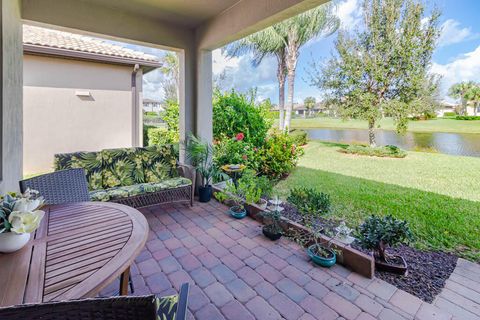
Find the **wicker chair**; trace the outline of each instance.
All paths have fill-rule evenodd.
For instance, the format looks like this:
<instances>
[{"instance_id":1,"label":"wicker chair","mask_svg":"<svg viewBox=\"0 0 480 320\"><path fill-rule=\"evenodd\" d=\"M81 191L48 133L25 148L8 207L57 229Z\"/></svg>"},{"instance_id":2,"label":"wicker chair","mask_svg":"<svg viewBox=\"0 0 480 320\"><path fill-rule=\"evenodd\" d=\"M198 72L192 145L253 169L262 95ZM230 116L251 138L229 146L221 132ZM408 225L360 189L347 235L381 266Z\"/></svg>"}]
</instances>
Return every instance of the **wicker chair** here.
<instances>
[{"instance_id":1,"label":"wicker chair","mask_svg":"<svg viewBox=\"0 0 480 320\"><path fill-rule=\"evenodd\" d=\"M29 304L4 308L0 308L0 319L5 320L68 320L72 319L85 320L155 320L159 319L166 320L185 320L187 308L189 285L183 284L178 295L158 298L154 295L134 297L122 297L91 299L59 302L54 302L39 304Z\"/></svg>"},{"instance_id":2,"label":"wicker chair","mask_svg":"<svg viewBox=\"0 0 480 320\"><path fill-rule=\"evenodd\" d=\"M36 190L44 197L45 203L51 205L71 203L90 201L90 198L87 183L85 176L84 169L78 168L80 169L68 169L54 172L34 177L20 181L20 189L22 193L28 188Z\"/></svg>"}]
</instances>

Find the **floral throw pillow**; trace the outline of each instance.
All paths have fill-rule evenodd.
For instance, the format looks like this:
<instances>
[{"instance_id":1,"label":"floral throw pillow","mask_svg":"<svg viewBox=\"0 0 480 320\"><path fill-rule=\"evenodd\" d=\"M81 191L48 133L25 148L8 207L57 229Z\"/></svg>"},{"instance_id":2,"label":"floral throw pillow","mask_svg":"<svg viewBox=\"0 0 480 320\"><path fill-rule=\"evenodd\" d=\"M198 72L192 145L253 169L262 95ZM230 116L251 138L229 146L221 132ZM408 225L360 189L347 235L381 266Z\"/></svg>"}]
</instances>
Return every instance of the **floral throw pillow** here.
<instances>
[{"instance_id":1,"label":"floral throw pillow","mask_svg":"<svg viewBox=\"0 0 480 320\"><path fill-rule=\"evenodd\" d=\"M145 182L152 183L162 182L163 181L178 176L176 169L178 160L178 148L174 145L154 145L152 146L144 147L141 152L144 172Z\"/></svg>"},{"instance_id":2,"label":"floral throw pillow","mask_svg":"<svg viewBox=\"0 0 480 320\"><path fill-rule=\"evenodd\" d=\"M54 157L54 167L55 171L74 168L84 168L88 184L89 190L95 190L103 188L102 179L102 156L100 152L77 152L73 153L56 154Z\"/></svg>"},{"instance_id":3,"label":"floral throw pillow","mask_svg":"<svg viewBox=\"0 0 480 320\"><path fill-rule=\"evenodd\" d=\"M145 182L141 155L138 148L120 148L118 149L106 149L101 152L102 154L103 167L102 171L103 185L104 189L121 186L128 186Z\"/></svg>"}]
</instances>

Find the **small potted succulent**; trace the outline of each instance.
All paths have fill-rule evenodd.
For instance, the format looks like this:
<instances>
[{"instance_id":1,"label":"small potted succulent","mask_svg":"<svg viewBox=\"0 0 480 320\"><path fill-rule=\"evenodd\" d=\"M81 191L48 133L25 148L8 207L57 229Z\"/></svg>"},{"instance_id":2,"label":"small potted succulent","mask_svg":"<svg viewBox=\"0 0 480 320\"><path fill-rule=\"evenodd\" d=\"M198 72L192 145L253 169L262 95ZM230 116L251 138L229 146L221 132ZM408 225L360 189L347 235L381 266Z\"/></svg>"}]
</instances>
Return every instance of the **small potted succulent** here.
<instances>
[{"instance_id":1,"label":"small potted succulent","mask_svg":"<svg viewBox=\"0 0 480 320\"><path fill-rule=\"evenodd\" d=\"M325 236L323 228L319 226L315 223L315 218L311 216L307 216L304 218L305 226L310 230L290 230L289 235L294 241L307 248L307 254L316 265L328 268L336 264L337 252L332 246L332 241L336 238L337 234L332 237L328 237L328 240L323 240Z\"/></svg>"},{"instance_id":2,"label":"small potted succulent","mask_svg":"<svg viewBox=\"0 0 480 320\"><path fill-rule=\"evenodd\" d=\"M200 139L190 134L186 146L186 153L187 157L192 163L201 177L200 182L200 186L198 187L199 201L202 202L208 202L211 200L212 192L212 180L223 180L228 178L213 161L213 157L214 149L212 145L206 142L201 141Z\"/></svg>"},{"instance_id":3,"label":"small potted succulent","mask_svg":"<svg viewBox=\"0 0 480 320\"><path fill-rule=\"evenodd\" d=\"M396 219L390 215L384 217L380 217L372 215L368 218L359 226L356 237L363 248L373 251L373 255L375 259L375 264L377 269L398 274L405 275L408 269L407 263L403 257L398 255L390 255L387 251L387 247L392 247L412 241L414 238L407 222Z\"/></svg>"},{"instance_id":4,"label":"small potted succulent","mask_svg":"<svg viewBox=\"0 0 480 320\"><path fill-rule=\"evenodd\" d=\"M13 193L3 196L0 205L0 252L7 253L14 252L24 247L28 242L30 238L30 234L37 229L44 215L43 211L39 210L44 202L43 198L38 196L38 191L28 189L25 193L18 196Z\"/></svg>"},{"instance_id":5,"label":"small potted succulent","mask_svg":"<svg viewBox=\"0 0 480 320\"><path fill-rule=\"evenodd\" d=\"M281 218L280 212L277 209L272 211L265 211L261 213L261 215L265 224L262 228L263 234L268 238L273 241L280 239L283 234L283 229L280 224Z\"/></svg>"}]
</instances>

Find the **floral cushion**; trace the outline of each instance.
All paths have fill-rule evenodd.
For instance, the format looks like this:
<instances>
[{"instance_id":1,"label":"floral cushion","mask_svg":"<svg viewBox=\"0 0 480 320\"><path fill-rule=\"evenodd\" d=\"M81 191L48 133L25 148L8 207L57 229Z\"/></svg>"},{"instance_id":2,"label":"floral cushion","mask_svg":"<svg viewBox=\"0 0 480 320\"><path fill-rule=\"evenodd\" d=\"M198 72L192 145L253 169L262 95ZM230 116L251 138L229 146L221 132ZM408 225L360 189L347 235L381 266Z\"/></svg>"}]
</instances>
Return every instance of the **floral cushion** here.
<instances>
[{"instance_id":1,"label":"floral cushion","mask_svg":"<svg viewBox=\"0 0 480 320\"><path fill-rule=\"evenodd\" d=\"M102 169L103 187L106 189L114 187L135 185L136 184L145 182L143 169L142 158L139 148L121 148L117 149L106 149L101 151L103 164Z\"/></svg>"},{"instance_id":2,"label":"floral cushion","mask_svg":"<svg viewBox=\"0 0 480 320\"><path fill-rule=\"evenodd\" d=\"M179 299L178 295L173 295L171 296L166 296L158 298L159 297L156 298L157 314L157 319L160 320L174 320L176 317L177 308Z\"/></svg>"},{"instance_id":3,"label":"floral cushion","mask_svg":"<svg viewBox=\"0 0 480 320\"><path fill-rule=\"evenodd\" d=\"M175 145L154 145L142 148L141 149L141 157L142 157L145 182L150 183L155 183L163 181L170 178L177 177L178 175L176 169L178 158L178 147Z\"/></svg>"},{"instance_id":4,"label":"floral cushion","mask_svg":"<svg viewBox=\"0 0 480 320\"><path fill-rule=\"evenodd\" d=\"M92 201L102 201L106 202L110 200L110 196L109 196L107 191L105 190L94 190L89 192Z\"/></svg>"},{"instance_id":5,"label":"floral cushion","mask_svg":"<svg viewBox=\"0 0 480 320\"><path fill-rule=\"evenodd\" d=\"M74 153L56 154L54 157L54 168L56 171L59 170L75 168L83 168L85 171L88 184L89 190L95 190L103 188L102 179L102 156L101 152L78 152Z\"/></svg>"}]
</instances>

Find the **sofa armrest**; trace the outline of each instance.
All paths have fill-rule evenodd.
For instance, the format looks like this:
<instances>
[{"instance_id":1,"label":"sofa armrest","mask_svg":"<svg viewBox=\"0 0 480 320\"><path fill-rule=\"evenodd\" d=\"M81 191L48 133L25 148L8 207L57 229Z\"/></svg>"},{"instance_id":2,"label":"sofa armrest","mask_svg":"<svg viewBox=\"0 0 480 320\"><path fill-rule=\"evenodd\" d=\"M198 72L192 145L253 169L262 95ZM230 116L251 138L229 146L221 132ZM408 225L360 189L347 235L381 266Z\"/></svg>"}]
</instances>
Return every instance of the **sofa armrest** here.
<instances>
[{"instance_id":1,"label":"sofa armrest","mask_svg":"<svg viewBox=\"0 0 480 320\"><path fill-rule=\"evenodd\" d=\"M195 167L185 164L178 164L178 165L177 169L180 176L190 179L192 181L191 202L191 206L193 206L193 202L195 189L196 185L196 177L197 175Z\"/></svg>"}]
</instances>

